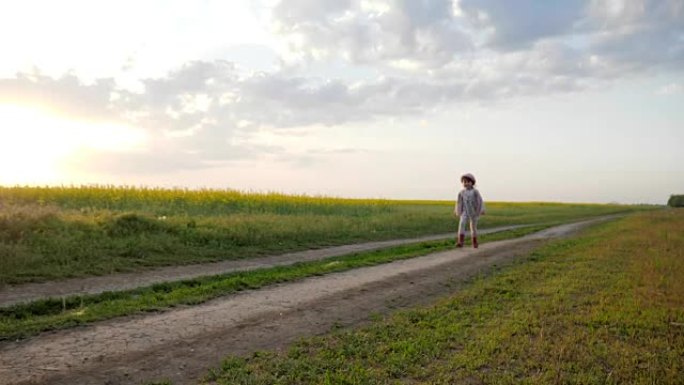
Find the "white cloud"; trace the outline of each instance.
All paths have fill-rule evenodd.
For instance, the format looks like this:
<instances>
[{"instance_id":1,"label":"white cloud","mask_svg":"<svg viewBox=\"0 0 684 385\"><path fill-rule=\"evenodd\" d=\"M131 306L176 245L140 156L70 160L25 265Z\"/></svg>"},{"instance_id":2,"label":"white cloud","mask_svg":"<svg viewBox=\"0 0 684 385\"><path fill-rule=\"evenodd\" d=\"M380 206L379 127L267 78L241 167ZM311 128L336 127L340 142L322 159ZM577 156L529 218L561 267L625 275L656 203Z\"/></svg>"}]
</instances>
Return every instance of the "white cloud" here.
<instances>
[{"instance_id":1,"label":"white cloud","mask_svg":"<svg viewBox=\"0 0 684 385\"><path fill-rule=\"evenodd\" d=\"M426 67L433 67L452 60L454 53L471 50L471 42L455 22L451 0L432 1L417 1L397 0L389 1L353 0L338 2L320 2L320 6L312 7L309 1L295 0L283 0L274 8L273 21L276 31L288 42L290 51L295 51L292 57L310 59L327 59L331 57L340 56L354 63L389 63L402 60L412 61Z\"/></svg>"},{"instance_id":2,"label":"white cloud","mask_svg":"<svg viewBox=\"0 0 684 385\"><path fill-rule=\"evenodd\" d=\"M656 90L656 94L661 95L670 95L679 94L684 92L684 87L682 84L676 83L670 83L660 87Z\"/></svg>"},{"instance_id":3,"label":"white cloud","mask_svg":"<svg viewBox=\"0 0 684 385\"><path fill-rule=\"evenodd\" d=\"M600 77L622 76L654 67L681 68L684 61L684 4L679 0L651 1L646 0L602 1L575 0L559 2L541 2L533 0L506 2L491 0L380 1L347 1L312 7L307 1L281 0L272 15L276 30L289 45L291 57L312 61L336 58L346 60L350 65L363 64L400 69L412 76L469 61L487 52L497 60L515 52L532 60L537 59L540 52L555 46L565 56L556 61L556 74L573 76L577 70Z\"/></svg>"},{"instance_id":4,"label":"white cloud","mask_svg":"<svg viewBox=\"0 0 684 385\"><path fill-rule=\"evenodd\" d=\"M30 105L50 110L54 113L78 120L101 120L114 121L118 120L118 113L113 104L115 85L114 80L109 78L98 79L91 84L86 84L73 74L68 73L58 78L53 78L42 74L37 70L31 73L18 73L15 78L0 78L0 103Z\"/></svg>"},{"instance_id":5,"label":"white cloud","mask_svg":"<svg viewBox=\"0 0 684 385\"><path fill-rule=\"evenodd\" d=\"M545 1L526 0L511 2L492 0L461 0L458 5L466 17L465 22L483 30L491 30L491 35L486 44L498 49L507 50L527 49L538 41L563 35L573 30L583 16L586 0Z\"/></svg>"}]
</instances>

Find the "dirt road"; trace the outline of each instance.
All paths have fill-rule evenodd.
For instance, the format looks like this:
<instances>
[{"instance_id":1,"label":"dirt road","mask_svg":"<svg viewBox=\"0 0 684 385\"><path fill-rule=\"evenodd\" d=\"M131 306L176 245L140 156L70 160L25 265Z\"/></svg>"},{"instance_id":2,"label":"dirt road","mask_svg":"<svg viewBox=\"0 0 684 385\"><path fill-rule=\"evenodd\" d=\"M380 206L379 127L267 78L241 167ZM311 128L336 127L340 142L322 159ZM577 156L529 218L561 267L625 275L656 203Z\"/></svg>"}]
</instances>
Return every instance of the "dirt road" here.
<instances>
[{"instance_id":1,"label":"dirt road","mask_svg":"<svg viewBox=\"0 0 684 385\"><path fill-rule=\"evenodd\" d=\"M239 271L243 271L272 266L292 264L298 262L309 261L359 252L380 249L389 247L426 241L454 238L454 234L442 234L415 238L372 242L309 250L259 258L254 258L242 260L231 260L211 263L164 267L136 273L125 273L102 276L68 279L64 280L16 285L8 285L0 288L0 307L23 302L28 302L49 297L65 297L82 294L93 294L108 291L118 291L151 285L156 283L180 280ZM530 225L513 225L481 230L480 233L485 234L525 227Z\"/></svg>"},{"instance_id":2,"label":"dirt road","mask_svg":"<svg viewBox=\"0 0 684 385\"><path fill-rule=\"evenodd\" d=\"M402 261L313 278L222 298L200 305L159 313L122 318L68 330L46 333L25 341L0 343L0 384L50 383L54 384L136 384L157 379L170 379L179 384L194 383L211 367L219 365L221 358L229 354L243 354L258 350L283 348L299 338L327 332L333 326L350 326L367 321L370 314L387 312L395 308L433 302L437 297L454 293L463 281L486 269L512 261L517 256L524 255L546 240L571 235L580 228L606 218L559 226L518 239L488 243L477 249L457 249Z\"/></svg>"}]
</instances>

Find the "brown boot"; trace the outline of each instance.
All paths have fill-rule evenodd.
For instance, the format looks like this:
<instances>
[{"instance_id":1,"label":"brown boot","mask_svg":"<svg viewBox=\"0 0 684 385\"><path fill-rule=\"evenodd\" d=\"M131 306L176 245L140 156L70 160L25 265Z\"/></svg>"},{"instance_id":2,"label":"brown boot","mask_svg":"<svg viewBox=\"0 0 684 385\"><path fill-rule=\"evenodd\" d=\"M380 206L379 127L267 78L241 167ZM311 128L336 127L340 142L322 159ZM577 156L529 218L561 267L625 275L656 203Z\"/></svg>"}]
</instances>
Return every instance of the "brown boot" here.
<instances>
[{"instance_id":1,"label":"brown boot","mask_svg":"<svg viewBox=\"0 0 684 385\"><path fill-rule=\"evenodd\" d=\"M465 234L459 234L458 239L458 243L457 241L456 247L460 248L463 247L465 239Z\"/></svg>"},{"instance_id":2,"label":"brown boot","mask_svg":"<svg viewBox=\"0 0 684 385\"><path fill-rule=\"evenodd\" d=\"M473 248L478 248L478 242L477 237L472 237L472 242Z\"/></svg>"}]
</instances>

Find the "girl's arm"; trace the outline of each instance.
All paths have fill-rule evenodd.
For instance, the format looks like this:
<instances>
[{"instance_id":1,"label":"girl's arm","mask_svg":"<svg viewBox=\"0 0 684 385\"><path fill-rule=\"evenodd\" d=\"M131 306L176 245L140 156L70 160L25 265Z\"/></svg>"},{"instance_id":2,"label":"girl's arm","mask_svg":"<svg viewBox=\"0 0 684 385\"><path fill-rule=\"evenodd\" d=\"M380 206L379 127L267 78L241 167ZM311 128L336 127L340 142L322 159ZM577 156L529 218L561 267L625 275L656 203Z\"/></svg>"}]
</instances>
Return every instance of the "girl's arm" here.
<instances>
[{"instance_id":1,"label":"girl's arm","mask_svg":"<svg viewBox=\"0 0 684 385\"><path fill-rule=\"evenodd\" d=\"M485 207L483 199L480 193L479 194L479 190L476 190L476 194L477 210L478 215L484 215L485 213Z\"/></svg>"},{"instance_id":2,"label":"girl's arm","mask_svg":"<svg viewBox=\"0 0 684 385\"><path fill-rule=\"evenodd\" d=\"M460 216L463 212L463 201L462 194L463 193L459 192L454 212L456 216Z\"/></svg>"}]
</instances>

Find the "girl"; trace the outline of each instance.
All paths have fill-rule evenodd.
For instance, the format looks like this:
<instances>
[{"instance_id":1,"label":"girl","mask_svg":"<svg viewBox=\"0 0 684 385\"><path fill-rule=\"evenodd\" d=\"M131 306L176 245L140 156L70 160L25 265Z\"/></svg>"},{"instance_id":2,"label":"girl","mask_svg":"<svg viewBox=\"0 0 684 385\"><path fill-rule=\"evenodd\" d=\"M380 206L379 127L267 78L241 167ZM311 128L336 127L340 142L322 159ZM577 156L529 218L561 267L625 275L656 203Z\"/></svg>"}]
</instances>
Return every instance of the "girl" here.
<instances>
[{"instance_id":1,"label":"girl","mask_svg":"<svg viewBox=\"0 0 684 385\"><path fill-rule=\"evenodd\" d=\"M477 223L480 215L485 215L483 200L478 190L474 188L476 181L475 177L471 173L467 173L461 176L461 181L464 187L459 193L454 212L460 219L459 223L457 247L463 247L465 238L465 224L469 222L473 248L478 248L477 233Z\"/></svg>"}]
</instances>

